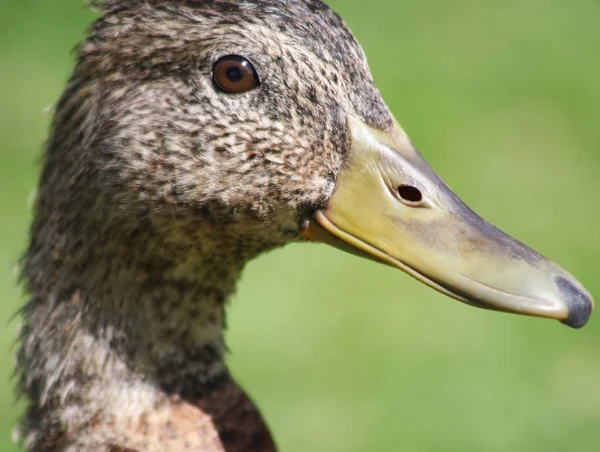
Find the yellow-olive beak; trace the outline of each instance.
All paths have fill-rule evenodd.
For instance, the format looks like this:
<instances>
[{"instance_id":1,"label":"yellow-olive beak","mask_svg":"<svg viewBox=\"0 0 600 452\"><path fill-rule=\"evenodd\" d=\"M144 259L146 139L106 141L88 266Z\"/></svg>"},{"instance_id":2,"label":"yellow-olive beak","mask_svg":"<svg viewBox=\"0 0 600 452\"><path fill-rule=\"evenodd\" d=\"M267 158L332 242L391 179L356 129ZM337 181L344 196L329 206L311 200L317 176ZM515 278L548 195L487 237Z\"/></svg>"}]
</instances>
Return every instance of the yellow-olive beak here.
<instances>
[{"instance_id":1,"label":"yellow-olive beak","mask_svg":"<svg viewBox=\"0 0 600 452\"><path fill-rule=\"evenodd\" d=\"M555 319L578 329L586 324L593 309L593 298L572 275L531 249L492 226L467 207L432 170L412 145L400 126L389 132L377 131L352 116L349 120L351 145L327 208L317 212L304 231L305 237L330 244L350 252L374 259L398 268L443 293L471 305L494 310Z\"/></svg>"}]
</instances>

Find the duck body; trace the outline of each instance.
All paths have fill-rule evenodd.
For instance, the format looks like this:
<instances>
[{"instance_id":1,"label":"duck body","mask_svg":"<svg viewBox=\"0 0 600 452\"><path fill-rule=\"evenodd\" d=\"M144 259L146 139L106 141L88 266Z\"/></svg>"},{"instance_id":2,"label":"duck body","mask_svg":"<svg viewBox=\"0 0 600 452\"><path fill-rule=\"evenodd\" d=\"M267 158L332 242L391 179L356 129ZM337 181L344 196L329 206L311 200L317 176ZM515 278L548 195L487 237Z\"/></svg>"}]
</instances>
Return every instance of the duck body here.
<instances>
[{"instance_id":1,"label":"duck body","mask_svg":"<svg viewBox=\"0 0 600 452\"><path fill-rule=\"evenodd\" d=\"M319 0L115 0L104 2L103 12L80 47L73 73L56 108L53 125L45 152L29 246L24 256L22 276L29 300L24 307L18 362L20 389L29 402L19 433L27 451L274 451L275 444L257 408L230 375L225 364L225 306L246 263L258 255L288 243L316 239L340 246L342 240L416 276L431 273L427 266L398 264L395 248L382 253L364 244L380 237L384 229L357 242L338 232L352 213L339 217L342 193L365 182L360 178L395 168L404 168L377 180L409 179L395 186L422 182L421 191L400 190L400 202L386 191L386 202L398 202L403 215L393 228L419 214L421 226L404 231L422 246L438 247L470 240L464 247L481 259L502 254L501 262L531 267L532 279L560 294L540 308L536 299L524 307L486 293L468 300L469 289L435 283L450 276L420 278L435 288L472 304L490 302L485 307L557 318L581 327L591 313L591 300L573 279L532 251L489 226L465 208L424 163L383 102L373 82L363 51L340 18ZM378 170L351 172L359 160L357 146L367 153ZM452 240L435 242L420 236L431 221L438 234L454 234ZM351 206L376 206L359 197L379 188L353 193ZM441 228L439 204L454 215L447 229ZM427 209L421 209L416 194L434 199ZM522 290L511 273L507 291ZM566 301L568 292L580 301L577 309ZM444 249L443 258L466 259ZM553 287L558 277L565 281L562 289ZM237 86L249 77L249 89Z\"/></svg>"}]
</instances>

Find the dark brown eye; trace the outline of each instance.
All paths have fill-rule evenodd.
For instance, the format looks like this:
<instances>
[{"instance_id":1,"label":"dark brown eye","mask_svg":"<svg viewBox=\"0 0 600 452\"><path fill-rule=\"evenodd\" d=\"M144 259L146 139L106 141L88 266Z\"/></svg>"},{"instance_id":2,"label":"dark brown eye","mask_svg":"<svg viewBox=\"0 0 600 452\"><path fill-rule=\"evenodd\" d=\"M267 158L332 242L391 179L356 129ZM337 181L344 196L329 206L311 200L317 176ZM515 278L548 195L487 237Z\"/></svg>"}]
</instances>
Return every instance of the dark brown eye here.
<instances>
[{"instance_id":1,"label":"dark brown eye","mask_svg":"<svg viewBox=\"0 0 600 452\"><path fill-rule=\"evenodd\" d=\"M230 94L240 94L251 90L260 85L258 76L252 64L246 59L242 57L234 55L229 55L221 58L214 64L212 77L215 84L221 91Z\"/></svg>"},{"instance_id":2,"label":"dark brown eye","mask_svg":"<svg viewBox=\"0 0 600 452\"><path fill-rule=\"evenodd\" d=\"M416 204L421 202L423 198L421 191L417 188L413 186L409 185L400 185L398 188L398 193L402 199L407 202L412 204Z\"/></svg>"}]
</instances>

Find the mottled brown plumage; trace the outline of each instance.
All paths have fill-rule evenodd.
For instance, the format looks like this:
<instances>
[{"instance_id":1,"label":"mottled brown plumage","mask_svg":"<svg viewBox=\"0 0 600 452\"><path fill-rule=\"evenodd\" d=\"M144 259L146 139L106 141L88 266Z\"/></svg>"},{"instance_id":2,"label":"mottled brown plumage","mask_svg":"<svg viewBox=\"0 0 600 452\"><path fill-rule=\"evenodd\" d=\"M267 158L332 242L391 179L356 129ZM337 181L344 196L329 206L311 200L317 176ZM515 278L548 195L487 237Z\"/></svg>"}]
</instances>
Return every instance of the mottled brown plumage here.
<instances>
[{"instance_id":1,"label":"mottled brown plumage","mask_svg":"<svg viewBox=\"0 0 600 452\"><path fill-rule=\"evenodd\" d=\"M257 410L229 374L223 362L224 307L246 262L261 253L300 239L300 230L315 210L328 202L349 143L347 120L350 114L379 129L390 129L394 123L374 86L363 53L339 17L318 0L116 0L104 2L104 11L80 47L73 74L58 104L45 155L28 250L24 258L23 281L30 298L23 310L25 320L17 362L22 390L30 402L20 432L26 448L33 451L272 451L275 447ZM235 96L218 92L211 80L211 66L219 57L229 54L243 55L253 63L261 79L261 88Z\"/></svg>"}]
</instances>

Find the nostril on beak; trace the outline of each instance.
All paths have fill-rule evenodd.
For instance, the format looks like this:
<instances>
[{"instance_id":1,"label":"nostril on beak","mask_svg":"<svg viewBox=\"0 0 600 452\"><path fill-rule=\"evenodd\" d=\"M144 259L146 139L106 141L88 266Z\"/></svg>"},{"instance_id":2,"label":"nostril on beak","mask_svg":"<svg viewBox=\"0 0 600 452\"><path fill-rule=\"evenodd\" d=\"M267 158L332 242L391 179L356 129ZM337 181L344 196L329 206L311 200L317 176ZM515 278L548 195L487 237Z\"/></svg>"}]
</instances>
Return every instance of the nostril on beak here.
<instances>
[{"instance_id":1,"label":"nostril on beak","mask_svg":"<svg viewBox=\"0 0 600 452\"><path fill-rule=\"evenodd\" d=\"M586 325L591 315L593 307L593 303L590 297L584 292L568 280L562 277L556 277L556 284L568 308L569 314L569 318L561 322L562 323L576 329L581 328Z\"/></svg>"},{"instance_id":2,"label":"nostril on beak","mask_svg":"<svg viewBox=\"0 0 600 452\"><path fill-rule=\"evenodd\" d=\"M416 204L420 203L423 199L423 195L421 191L416 187L409 185L404 184L399 186L397 190L399 195L402 200L410 204Z\"/></svg>"}]
</instances>

